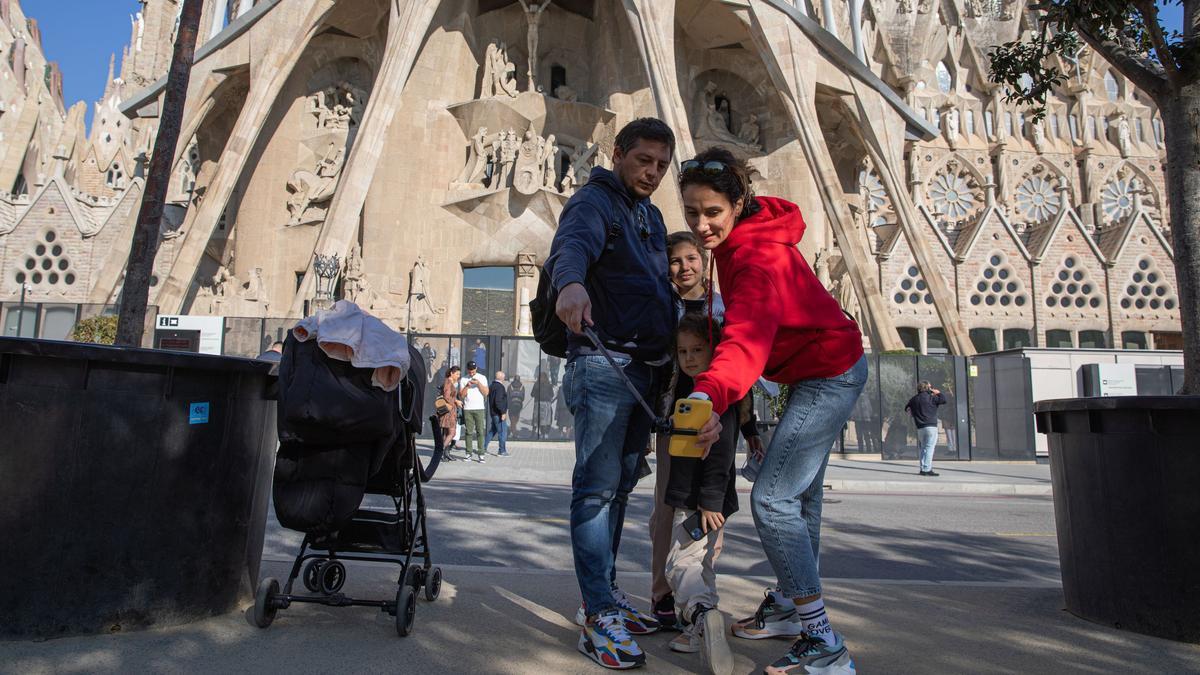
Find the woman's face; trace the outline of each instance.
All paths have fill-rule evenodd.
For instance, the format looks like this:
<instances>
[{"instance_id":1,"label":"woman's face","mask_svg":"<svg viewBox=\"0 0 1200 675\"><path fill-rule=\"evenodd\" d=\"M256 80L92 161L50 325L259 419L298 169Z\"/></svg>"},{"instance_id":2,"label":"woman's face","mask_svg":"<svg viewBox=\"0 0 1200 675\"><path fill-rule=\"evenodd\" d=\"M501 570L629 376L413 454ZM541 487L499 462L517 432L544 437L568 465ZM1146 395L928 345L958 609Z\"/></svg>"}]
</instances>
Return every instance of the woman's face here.
<instances>
[{"instance_id":1,"label":"woman's face","mask_svg":"<svg viewBox=\"0 0 1200 675\"><path fill-rule=\"evenodd\" d=\"M741 212L743 202L740 198L736 204L731 204L726 196L706 185L689 185L683 192L683 202L686 222L691 230L699 239L706 250L713 250L727 239L736 221L736 214Z\"/></svg>"},{"instance_id":2,"label":"woman's face","mask_svg":"<svg viewBox=\"0 0 1200 675\"><path fill-rule=\"evenodd\" d=\"M669 270L671 278L681 295L685 295L701 283L703 276L703 260L699 251L692 245L688 243L677 244L669 253Z\"/></svg>"},{"instance_id":3,"label":"woman's face","mask_svg":"<svg viewBox=\"0 0 1200 675\"><path fill-rule=\"evenodd\" d=\"M708 343L700 337L689 332L680 332L677 336L677 357L681 372L694 378L709 368L712 358L712 351Z\"/></svg>"}]
</instances>

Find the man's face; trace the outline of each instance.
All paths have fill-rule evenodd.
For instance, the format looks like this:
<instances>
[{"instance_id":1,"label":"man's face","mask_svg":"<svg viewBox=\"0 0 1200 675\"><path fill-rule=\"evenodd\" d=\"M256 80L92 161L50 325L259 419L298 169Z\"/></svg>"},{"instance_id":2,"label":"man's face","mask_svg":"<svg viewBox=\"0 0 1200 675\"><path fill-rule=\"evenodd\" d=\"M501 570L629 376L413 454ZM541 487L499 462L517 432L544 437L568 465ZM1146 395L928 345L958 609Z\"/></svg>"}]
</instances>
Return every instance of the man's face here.
<instances>
[{"instance_id":1,"label":"man's face","mask_svg":"<svg viewBox=\"0 0 1200 675\"><path fill-rule=\"evenodd\" d=\"M613 161L614 171L626 188L639 199L647 198L656 190L669 168L672 153L666 143L639 138L627 153L618 148L614 151Z\"/></svg>"},{"instance_id":2,"label":"man's face","mask_svg":"<svg viewBox=\"0 0 1200 675\"><path fill-rule=\"evenodd\" d=\"M468 377L473 377L477 374L477 369L470 369L467 371Z\"/></svg>"}]
</instances>

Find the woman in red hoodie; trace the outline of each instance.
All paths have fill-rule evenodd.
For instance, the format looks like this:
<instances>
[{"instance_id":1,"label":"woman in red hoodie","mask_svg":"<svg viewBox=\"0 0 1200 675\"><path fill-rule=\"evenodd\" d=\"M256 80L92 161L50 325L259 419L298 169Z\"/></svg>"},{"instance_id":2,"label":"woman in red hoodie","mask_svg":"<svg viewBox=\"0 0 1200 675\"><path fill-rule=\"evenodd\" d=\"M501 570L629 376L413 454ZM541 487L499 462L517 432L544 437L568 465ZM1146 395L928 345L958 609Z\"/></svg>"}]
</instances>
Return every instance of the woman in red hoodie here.
<instances>
[{"instance_id":1,"label":"woman in red hoodie","mask_svg":"<svg viewBox=\"0 0 1200 675\"><path fill-rule=\"evenodd\" d=\"M854 673L854 665L840 634L833 631L824 607L818 565L823 477L831 449L851 413L868 377L860 330L818 280L797 248L806 228L798 207L783 199L753 195L747 166L726 150L713 147L681 165L680 181L687 224L714 258L726 307L724 335L709 369L696 378L693 396L713 402L713 420L702 431L700 444L710 443L719 427L717 419L728 406L744 397L760 374L772 381L790 385L790 400L772 438L752 492L752 512L763 547L778 579L778 588L770 590L754 616L734 624L733 632L742 638L798 637L789 652L766 669L765 673Z\"/></svg>"}]
</instances>

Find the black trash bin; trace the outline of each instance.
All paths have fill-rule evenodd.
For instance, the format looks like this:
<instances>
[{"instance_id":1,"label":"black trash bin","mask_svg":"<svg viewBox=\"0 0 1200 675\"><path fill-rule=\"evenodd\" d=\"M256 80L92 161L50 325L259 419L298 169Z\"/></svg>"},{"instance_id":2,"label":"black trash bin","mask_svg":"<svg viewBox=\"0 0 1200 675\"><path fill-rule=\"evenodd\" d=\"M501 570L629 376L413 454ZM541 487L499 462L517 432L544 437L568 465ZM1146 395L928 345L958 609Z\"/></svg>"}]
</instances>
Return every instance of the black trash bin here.
<instances>
[{"instance_id":1,"label":"black trash bin","mask_svg":"<svg viewBox=\"0 0 1200 675\"><path fill-rule=\"evenodd\" d=\"M1173 640L1200 643L1200 396L1064 399L1035 403L1037 430L1048 435L1055 515L1063 587L1067 609L1083 619Z\"/></svg>"},{"instance_id":2,"label":"black trash bin","mask_svg":"<svg viewBox=\"0 0 1200 675\"><path fill-rule=\"evenodd\" d=\"M0 639L45 638L179 624L238 609L251 601L260 563L276 443L275 404L269 398L272 364L248 359L0 337L0 545L0 566L4 580L0 601Z\"/></svg>"}]
</instances>

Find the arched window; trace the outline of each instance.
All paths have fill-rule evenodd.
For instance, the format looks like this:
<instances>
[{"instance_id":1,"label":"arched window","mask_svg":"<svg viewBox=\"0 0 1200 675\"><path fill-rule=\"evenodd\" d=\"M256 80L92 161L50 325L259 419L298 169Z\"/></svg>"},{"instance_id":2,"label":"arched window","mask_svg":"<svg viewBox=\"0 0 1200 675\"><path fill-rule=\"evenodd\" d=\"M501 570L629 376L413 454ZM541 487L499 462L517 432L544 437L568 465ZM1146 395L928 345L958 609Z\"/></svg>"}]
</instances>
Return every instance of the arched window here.
<instances>
[{"instance_id":1,"label":"arched window","mask_svg":"<svg viewBox=\"0 0 1200 675\"><path fill-rule=\"evenodd\" d=\"M1111 71L1105 73L1104 82L1106 92L1109 101L1114 102L1118 100L1120 93L1119 85L1116 79L1113 75Z\"/></svg>"},{"instance_id":2,"label":"arched window","mask_svg":"<svg viewBox=\"0 0 1200 675\"><path fill-rule=\"evenodd\" d=\"M1103 349L1108 348L1107 340L1104 332L1097 330L1085 330L1079 332L1079 348L1083 349L1092 348Z\"/></svg>"},{"instance_id":3,"label":"arched window","mask_svg":"<svg viewBox=\"0 0 1200 675\"><path fill-rule=\"evenodd\" d=\"M949 94L953 87L953 80L949 69L944 61L938 63L935 68L935 74L939 90L944 94Z\"/></svg>"},{"instance_id":4,"label":"arched window","mask_svg":"<svg viewBox=\"0 0 1200 675\"><path fill-rule=\"evenodd\" d=\"M559 87L567 84L567 74L566 69L563 65L555 64L551 66L551 83L550 92L553 96Z\"/></svg>"},{"instance_id":5,"label":"arched window","mask_svg":"<svg viewBox=\"0 0 1200 675\"><path fill-rule=\"evenodd\" d=\"M985 353L997 351L996 330L989 328L973 328L969 330L969 336L977 352L981 353Z\"/></svg>"},{"instance_id":6,"label":"arched window","mask_svg":"<svg viewBox=\"0 0 1200 675\"><path fill-rule=\"evenodd\" d=\"M1055 329L1046 331L1046 342L1045 346L1049 348L1072 348L1073 344L1071 332L1069 330Z\"/></svg>"}]
</instances>

